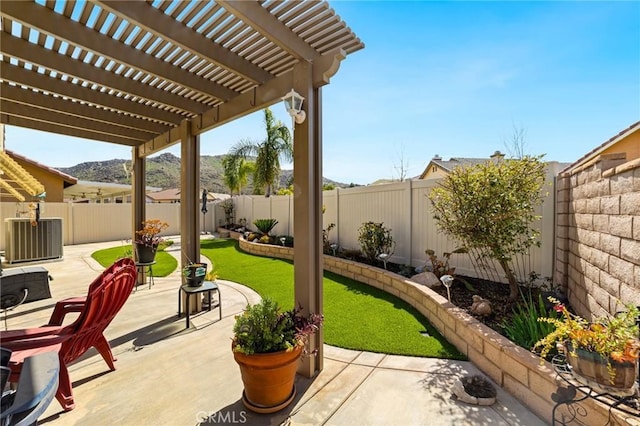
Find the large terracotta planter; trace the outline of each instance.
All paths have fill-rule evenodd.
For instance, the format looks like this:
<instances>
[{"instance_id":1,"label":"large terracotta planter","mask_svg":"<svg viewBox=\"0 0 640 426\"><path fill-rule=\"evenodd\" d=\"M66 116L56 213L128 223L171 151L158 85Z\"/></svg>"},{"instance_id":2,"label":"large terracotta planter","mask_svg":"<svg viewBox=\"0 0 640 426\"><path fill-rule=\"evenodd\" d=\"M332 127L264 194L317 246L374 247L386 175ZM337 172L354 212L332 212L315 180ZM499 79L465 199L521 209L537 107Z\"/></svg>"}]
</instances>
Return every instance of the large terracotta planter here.
<instances>
[{"instance_id":1,"label":"large terracotta planter","mask_svg":"<svg viewBox=\"0 0 640 426\"><path fill-rule=\"evenodd\" d=\"M580 349L575 350L577 356L573 356L567 347L567 358L575 376L581 381L592 387L598 387L607 392L623 394L621 395L631 394L635 392L637 373L638 375L638 362L618 362L611 360L610 363L614 373L613 377L609 374L607 360L597 353Z\"/></svg>"},{"instance_id":2,"label":"large terracotta planter","mask_svg":"<svg viewBox=\"0 0 640 426\"><path fill-rule=\"evenodd\" d=\"M302 352L301 346L289 351L284 351L272 353L247 355L234 351L234 358L239 365L244 386L243 403L250 410L260 413L271 413L281 410L291 403L295 396L294 381L298 365L298 361Z\"/></svg>"}]
</instances>

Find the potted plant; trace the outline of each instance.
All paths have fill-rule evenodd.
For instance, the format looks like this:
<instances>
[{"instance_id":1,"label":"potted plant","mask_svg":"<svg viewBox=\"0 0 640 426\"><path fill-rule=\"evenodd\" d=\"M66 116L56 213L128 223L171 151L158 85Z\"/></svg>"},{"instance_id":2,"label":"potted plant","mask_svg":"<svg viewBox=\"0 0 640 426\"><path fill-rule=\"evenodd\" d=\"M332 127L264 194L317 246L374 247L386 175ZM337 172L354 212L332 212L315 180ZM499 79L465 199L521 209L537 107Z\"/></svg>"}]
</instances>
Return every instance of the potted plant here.
<instances>
[{"instance_id":1,"label":"potted plant","mask_svg":"<svg viewBox=\"0 0 640 426\"><path fill-rule=\"evenodd\" d=\"M287 406L295 396L294 382L298 361L310 336L316 332L323 322L323 316L315 314L302 316L299 308L285 311L271 298L265 297L262 301L254 305L248 305L244 313L236 317L232 347L234 358L239 365L244 386L243 403L250 410L261 413L273 413Z\"/></svg>"},{"instance_id":2,"label":"potted plant","mask_svg":"<svg viewBox=\"0 0 640 426\"><path fill-rule=\"evenodd\" d=\"M634 390L638 369L637 361L640 355L640 342L638 338L638 316L640 312L636 306L628 305L625 311L610 317L598 317L592 323L572 313L554 297L548 297L554 305L554 309L561 314L558 318L543 317L538 320L555 325L555 329L534 345L533 351L540 349L540 355L544 358L558 345L564 351L576 377L593 386L598 386L604 390L625 394Z\"/></svg>"},{"instance_id":3,"label":"potted plant","mask_svg":"<svg viewBox=\"0 0 640 426\"><path fill-rule=\"evenodd\" d=\"M150 219L142 222L143 228L140 230L135 232L136 236L135 242L136 258L139 263L152 263L155 259L155 255L158 245L163 239L158 235L169 226L167 223L157 219Z\"/></svg>"},{"instance_id":4,"label":"potted plant","mask_svg":"<svg viewBox=\"0 0 640 426\"><path fill-rule=\"evenodd\" d=\"M207 263L191 263L185 266L184 266L182 271L184 276L186 280L187 285L196 287L201 285L205 278L207 274Z\"/></svg>"}]
</instances>

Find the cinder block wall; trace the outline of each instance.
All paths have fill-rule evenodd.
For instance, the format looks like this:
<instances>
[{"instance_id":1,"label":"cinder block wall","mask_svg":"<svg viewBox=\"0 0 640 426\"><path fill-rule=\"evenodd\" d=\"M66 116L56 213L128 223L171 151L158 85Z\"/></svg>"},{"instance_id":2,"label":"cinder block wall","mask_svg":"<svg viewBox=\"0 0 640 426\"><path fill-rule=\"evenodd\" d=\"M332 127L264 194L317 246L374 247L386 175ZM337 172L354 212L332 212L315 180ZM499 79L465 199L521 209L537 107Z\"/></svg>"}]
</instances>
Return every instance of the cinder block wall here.
<instances>
[{"instance_id":1,"label":"cinder block wall","mask_svg":"<svg viewBox=\"0 0 640 426\"><path fill-rule=\"evenodd\" d=\"M625 161L625 154L604 154L576 169L560 174L557 179L557 224L555 281L565 288L571 304L578 314L589 319L608 313L613 314L629 303L640 305L640 159Z\"/></svg>"}]
</instances>

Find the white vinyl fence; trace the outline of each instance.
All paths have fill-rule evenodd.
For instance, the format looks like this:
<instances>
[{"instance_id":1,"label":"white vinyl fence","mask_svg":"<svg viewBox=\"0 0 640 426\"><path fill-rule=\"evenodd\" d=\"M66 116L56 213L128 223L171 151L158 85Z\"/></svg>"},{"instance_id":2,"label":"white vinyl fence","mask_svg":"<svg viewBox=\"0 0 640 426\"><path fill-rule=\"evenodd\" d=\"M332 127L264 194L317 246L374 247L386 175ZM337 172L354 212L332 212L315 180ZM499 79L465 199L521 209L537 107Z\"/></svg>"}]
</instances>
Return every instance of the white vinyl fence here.
<instances>
[{"instance_id":1,"label":"white vinyl fence","mask_svg":"<svg viewBox=\"0 0 640 426\"><path fill-rule=\"evenodd\" d=\"M63 230L63 245L69 245L108 241L131 240L133 227L132 218L132 204L125 203L40 203L41 218L62 218ZM150 219L159 219L168 222L169 226L162 235L180 235L180 204L174 203L147 203L146 208L146 217ZM6 250L6 231L5 218L28 217L27 210L27 203L6 203L0 203L0 216L2 220L0 228L0 250ZM209 212L205 215L200 214L200 229L209 232L213 232L215 222L213 208L209 208Z\"/></svg>"},{"instance_id":2,"label":"white vinyl fence","mask_svg":"<svg viewBox=\"0 0 640 426\"><path fill-rule=\"evenodd\" d=\"M323 218L323 229L333 223L337 224L329 234L329 239L343 249L359 249L358 229L365 221L381 222L389 229L397 245L391 260L397 263L418 266L426 264L426 249L433 249L438 257L457 248L457 244L437 229L427 195L438 184L439 179L407 181L399 183L325 191L322 198L325 211ZM529 255L519 257L514 261L513 268L524 281L531 271L543 277L551 277L553 269L555 200L553 182L559 168L557 163L550 163L547 172L548 194L538 213L542 217L537 226L541 233L541 248L532 248ZM234 197L234 219L237 224L243 218L251 229L256 229L252 224L255 219L274 218L280 223L273 230L273 235L293 235L293 195L264 197L260 196L246 196ZM493 265L487 265L487 270L479 271L469 255L453 254L449 265L456 267L456 272L465 275L504 281L503 273ZM217 226L224 224L224 214L221 208L216 207Z\"/></svg>"},{"instance_id":3,"label":"white vinyl fence","mask_svg":"<svg viewBox=\"0 0 640 426\"><path fill-rule=\"evenodd\" d=\"M438 184L438 178L380 185L325 191L323 195L325 210L323 217L323 229L335 222L335 227L329 234L329 239L343 249L359 249L358 229L365 221L381 222L389 229L397 245L391 261L416 266L424 265L426 260L425 250L433 249L438 257L457 248L456 244L437 229L427 196L430 190ZM131 216L131 204L103 204L43 203L41 217L59 217L63 219L63 237L65 245L69 245L103 241L117 241L131 238L132 229ZM547 178L549 193L539 211L542 218L538 225L541 232L541 247L532 249L529 256L519 257L513 267L521 279L525 279L529 272L534 271L544 277L552 277L555 233L554 228L555 206L553 182L559 168L557 163L549 163ZM240 223L243 219L251 230L256 228L252 224L255 219L275 218L279 221L273 231L273 235L293 235L293 196L234 196L234 223ZM180 204L148 203L146 217L167 221L170 226L164 235L180 235ZM491 267L485 271L479 271L467 254L453 254L450 263L459 274L503 281L502 273ZM225 215L220 201L209 204L209 212L205 215L200 214L200 230L211 232L225 223ZM0 213L3 218L14 217L24 204L0 203ZM0 250L5 248L5 226L0 227Z\"/></svg>"}]
</instances>

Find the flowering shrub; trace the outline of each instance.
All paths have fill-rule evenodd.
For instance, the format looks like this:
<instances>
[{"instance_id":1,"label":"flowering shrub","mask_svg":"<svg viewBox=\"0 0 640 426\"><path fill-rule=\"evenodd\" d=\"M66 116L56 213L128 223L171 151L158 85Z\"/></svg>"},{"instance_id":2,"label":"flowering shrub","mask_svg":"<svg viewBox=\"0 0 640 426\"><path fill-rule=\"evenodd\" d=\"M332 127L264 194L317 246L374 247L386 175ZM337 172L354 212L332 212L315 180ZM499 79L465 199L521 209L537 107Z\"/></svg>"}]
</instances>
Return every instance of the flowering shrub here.
<instances>
[{"instance_id":1,"label":"flowering shrub","mask_svg":"<svg viewBox=\"0 0 640 426\"><path fill-rule=\"evenodd\" d=\"M638 327L635 323L640 312L635 305L628 305L626 310L612 317L597 318L594 322L589 322L580 316L570 313L565 305L561 304L556 298L548 297L561 317L557 318L542 317L537 320L553 324L556 328L533 346L533 351L540 349L540 356L545 358L558 343L567 343L570 350L569 356L577 356L576 349L582 349L597 353L607 361L610 374L612 370L611 360L618 362L634 362L640 355L640 342L638 338Z\"/></svg>"},{"instance_id":2,"label":"flowering shrub","mask_svg":"<svg viewBox=\"0 0 640 426\"><path fill-rule=\"evenodd\" d=\"M135 232L136 236L135 244L141 244L147 246L157 246L163 240L158 234L169 227L168 223L162 221L157 219L152 219L150 220L146 220L142 222L144 228Z\"/></svg>"}]
</instances>

